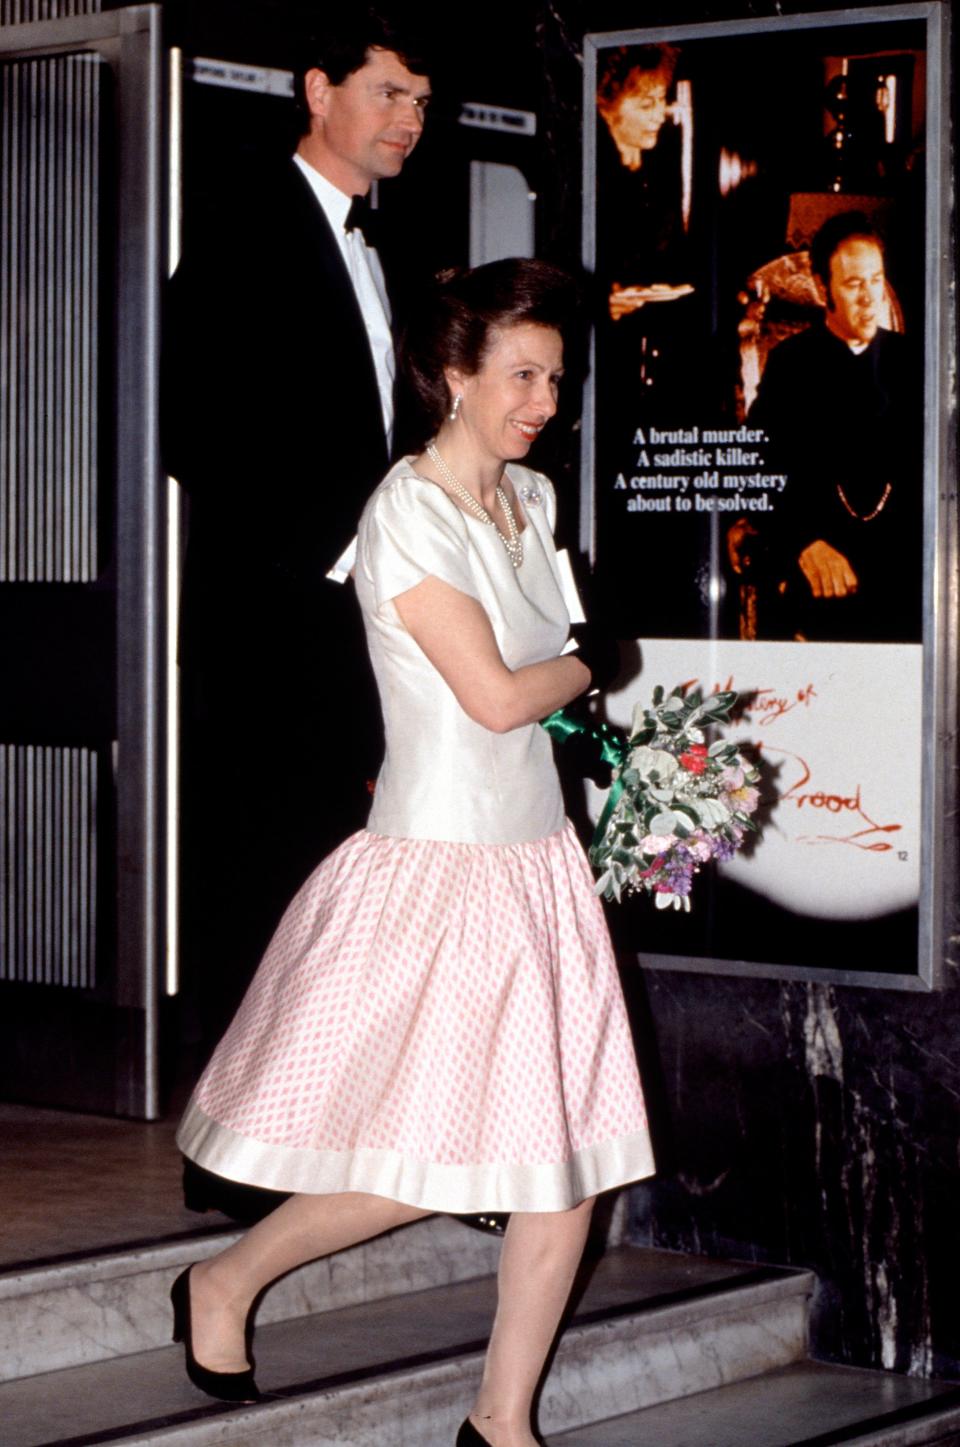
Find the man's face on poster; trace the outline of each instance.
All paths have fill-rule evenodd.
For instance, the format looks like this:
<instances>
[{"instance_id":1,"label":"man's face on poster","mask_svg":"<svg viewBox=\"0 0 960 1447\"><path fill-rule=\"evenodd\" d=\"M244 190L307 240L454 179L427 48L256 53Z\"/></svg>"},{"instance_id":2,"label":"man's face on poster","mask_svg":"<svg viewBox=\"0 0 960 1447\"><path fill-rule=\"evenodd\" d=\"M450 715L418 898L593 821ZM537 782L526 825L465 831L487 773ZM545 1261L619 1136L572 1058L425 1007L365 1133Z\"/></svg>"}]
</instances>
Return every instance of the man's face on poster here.
<instances>
[{"instance_id":1,"label":"man's face on poster","mask_svg":"<svg viewBox=\"0 0 960 1447\"><path fill-rule=\"evenodd\" d=\"M844 342L863 344L871 342L879 327L885 299L885 277L883 253L876 241L863 237L852 237L840 243L830 259L830 271L827 295L827 327Z\"/></svg>"},{"instance_id":2,"label":"man's face on poster","mask_svg":"<svg viewBox=\"0 0 960 1447\"><path fill-rule=\"evenodd\" d=\"M612 133L620 145L641 150L650 150L655 146L667 115L667 82L663 75L655 71L646 72L634 70L628 76L619 96L604 114Z\"/></svg>"}]
</instances>

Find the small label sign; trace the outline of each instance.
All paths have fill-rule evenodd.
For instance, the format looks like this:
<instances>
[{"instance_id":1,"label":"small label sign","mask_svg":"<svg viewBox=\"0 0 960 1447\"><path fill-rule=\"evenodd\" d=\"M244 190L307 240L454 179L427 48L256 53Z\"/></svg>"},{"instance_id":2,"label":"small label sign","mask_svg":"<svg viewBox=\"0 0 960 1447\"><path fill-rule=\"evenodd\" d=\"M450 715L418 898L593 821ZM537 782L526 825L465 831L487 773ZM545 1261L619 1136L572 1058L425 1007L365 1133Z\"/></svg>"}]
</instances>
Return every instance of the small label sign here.
<instances>
[{"instance_id":1,"label":"small label sign","mask_svg":"<svg viewBox=\"0 0 960 1447\"><path fill-rule=\"evenodd\" d=\"M509 133L532 136L536 134L537 124L535 113L512 109L494 105L474 102L464 102L459 117L459 123L463 125Z\"/></svg>"},{"instance_id":2,"label":"small label sign","mask_svg":"<svg viewBox=\"0 0 960 1447\"><path fill-rule=\"evenodd\" d=\"M252 92L288 97L293 96L293 76L291 71L197 57L187 61L187 73L191 79L199 83Z\"/></svg>"}]
</instances>

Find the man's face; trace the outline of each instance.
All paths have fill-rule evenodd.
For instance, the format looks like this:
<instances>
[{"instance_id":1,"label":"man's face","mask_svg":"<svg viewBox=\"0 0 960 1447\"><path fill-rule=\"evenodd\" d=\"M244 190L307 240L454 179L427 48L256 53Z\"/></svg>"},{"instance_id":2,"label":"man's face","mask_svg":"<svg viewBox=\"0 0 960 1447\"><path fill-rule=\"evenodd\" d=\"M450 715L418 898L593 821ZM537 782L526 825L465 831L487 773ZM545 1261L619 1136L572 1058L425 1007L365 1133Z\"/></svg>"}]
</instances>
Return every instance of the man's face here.
<instances>
[{"instance_id":1,"label":"man's face","mask_svg":"<svg viewBox=\"0 0 960 1447\"><path fill-rule=\"evenodd\" d=\"M885 279L883 255L877 243L867 238L853 237L841 243L830 258L830 279L827 298L827 327L839 338L848 343L869 343L877 333L885 297Z\"/></svg>"},{"instance_id":2,"label":"man's face","mask_svg":"<svg viewBox=\"0 0 960 1447\"><path fill-rule=\"evenodd\" d=\"M307 75L307 93L312 112L311 133L306 146L316 145L320 170L344 192L366 194L372 181L396 176L421 136L430 89L428 78L412 74L394 52L371 48L365 64L334 87L319 70Z\"/></svg>"}]
</instances>

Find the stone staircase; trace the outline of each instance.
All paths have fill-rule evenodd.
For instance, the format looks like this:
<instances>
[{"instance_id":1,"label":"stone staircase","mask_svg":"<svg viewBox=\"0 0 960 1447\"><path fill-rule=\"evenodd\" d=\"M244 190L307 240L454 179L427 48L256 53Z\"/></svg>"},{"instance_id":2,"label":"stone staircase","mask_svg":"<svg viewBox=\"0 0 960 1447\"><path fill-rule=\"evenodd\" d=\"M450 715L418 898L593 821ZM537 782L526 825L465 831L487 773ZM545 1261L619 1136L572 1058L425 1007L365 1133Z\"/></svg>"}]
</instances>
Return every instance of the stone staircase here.
<instances>
[{"instance_id":1,"label":"stone staircase","mask_svg":"<svg viewBox=\"0 0 960 1447\"><path fill-rule=\"evenodd\" d=\"M260 1307L256 1342L258 1381L272 1397L256 1407L234 1408L208 1401L190 1386L182 1372L182 1349L170 1344L169 1286L179 1269L219 1249L231 1233L208 1232L177 1241L0 1273L0 1438L3 1447L113 1443L238 1447L451 1447L478 1378L493 1305L499 1240L438 1216L294 1273L267 1293ZM960 1443L960 1386L814 1364L807 1355L808 1302L815 1284L811 1273L681 1256L623 1245L621 1218L615 1214L608 1249L589 1274L548 1376L540 1407L540 1426L551 1447L822 1447L838 1442L883 1447Z\"/></svg>"}]
</instances>

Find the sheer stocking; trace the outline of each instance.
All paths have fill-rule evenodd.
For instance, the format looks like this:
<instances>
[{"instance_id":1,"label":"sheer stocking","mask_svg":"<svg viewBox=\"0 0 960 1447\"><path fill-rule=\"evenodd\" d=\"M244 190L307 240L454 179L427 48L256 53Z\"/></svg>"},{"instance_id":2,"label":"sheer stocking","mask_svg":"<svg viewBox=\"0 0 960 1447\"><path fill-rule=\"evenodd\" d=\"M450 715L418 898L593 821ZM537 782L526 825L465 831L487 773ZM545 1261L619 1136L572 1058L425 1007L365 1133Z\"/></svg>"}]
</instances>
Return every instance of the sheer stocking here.
<instances>
[{"instance_id":1,"label":"sheer stocking","mask_svg":"<svg viewBox=\"0 0 960 1447\"><path fill-rule=\"evenodd\" d=\"M565 1212L512 1214L507 1227L498 1276L498 1306L487 1353L481 1387L470 1418L492 1447L537 1447L530 1425L533 1397L563 1312L584 1247L593 1205L592 1198Z\"/></svg>"},{"instance_id":2,"label":"sheer stocking","mask_svg":"<svg viewBox=\"0 0 960 1447\"><path fill-rule=\"evenodd\" d=\"M239 1371L246 1366L244 1335L247 1315L254 1299L270 1282L300 1265L351 1246L432 1213L378 1196L356 1193L332 1195L294 1195L217 1256L196 1264L190 1274L193 1343L197 1360L214 1371Z\"/></svg>"}]
</instances>

